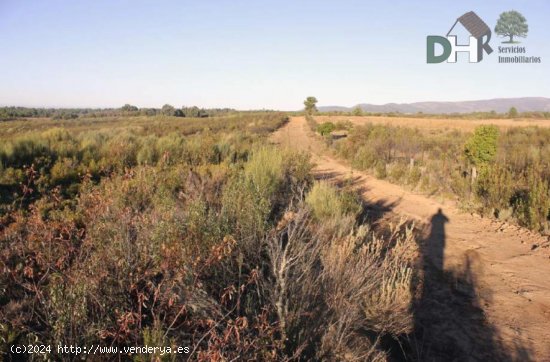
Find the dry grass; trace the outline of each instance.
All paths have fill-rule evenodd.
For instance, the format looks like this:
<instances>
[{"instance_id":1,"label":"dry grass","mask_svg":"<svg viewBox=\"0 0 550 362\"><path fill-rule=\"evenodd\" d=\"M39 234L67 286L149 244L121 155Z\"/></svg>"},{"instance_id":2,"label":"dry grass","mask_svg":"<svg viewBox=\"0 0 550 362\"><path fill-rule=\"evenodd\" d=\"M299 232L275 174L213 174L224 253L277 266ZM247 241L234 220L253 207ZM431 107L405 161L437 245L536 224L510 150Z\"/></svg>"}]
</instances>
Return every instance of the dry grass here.
<instances>
[{"instance_id":1,"label":"dry grass","mask_svg":"<svg viewBox=\"0 0 550 362\"><path fill-rule=\"evenodd\" d=\"M244 112L220 117L199 118L162 116L132 116L82 117L75 120L57 120L49 118L30 118L7 121L0 121L0 140L9 139L23 135L36 133L55 128L61 128L73 134L92 131L108 130L113 133L130 130L147 135L153 134L158 135L170 132L177 132L187 135L207 130L214 132L222 130L228 131L237 130L258 133L265 133L272 132L284 122L286 117L281 113Z\"/></svg>"},{"instance_id":2,"label":"dry grass","mask_svg":"<svg viewBox=\"0 0 550 362\"><path fill-rule=\"evenodd\" d=\"M442 130L451 130L472 131L477 127L481 125L492 124L496 125L503 130L516 127L523 127L536 126L545 128L550 127L550 120L512 119L484 119L484 120L441 118L424 118L402 117L370 116L317 116L316 119L318 123L330 121L335 122L348 120L355 125L363 125L369 123L377 125L386 125L408 127L415 127L421 130L427 131Z\"/></svg>"},{"instance_id":3,"label":"dry grass","mask_svg":"<svg viewBox=\"0 0 550 362\"><path fill-rule=\"evenodd\" d=\"M413 299L412 273L417 257L416 244L412 226L407 226L402 222L389 227L390 235L382 236L373 231L368 224L357 225L351 216L330 218L323 221L322 225L315 225L304 210L298 210L279 233L265 242L273 281L269 288L281 330L287 349L300 352L304 360L357 361L387 361L386 351L380 344L380 337L390 334L397 341L402 335L412 332L413 320L410 307Z\"/></svg>"}]
</instances>

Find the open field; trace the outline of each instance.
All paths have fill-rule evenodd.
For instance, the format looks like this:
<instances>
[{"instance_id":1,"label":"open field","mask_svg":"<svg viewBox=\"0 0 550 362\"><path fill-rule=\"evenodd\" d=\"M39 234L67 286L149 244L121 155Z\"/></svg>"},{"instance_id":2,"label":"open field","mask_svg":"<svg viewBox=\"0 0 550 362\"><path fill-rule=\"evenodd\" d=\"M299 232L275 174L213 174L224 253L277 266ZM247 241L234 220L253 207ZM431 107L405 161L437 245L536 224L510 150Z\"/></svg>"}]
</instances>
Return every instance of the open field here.
<instances>
[{"instance_id":1,"label":"open field","mask_svg":"<svg viewBox=\"0 0 550 362\"><path fill-rule=\"evenodd\" d=\"M453 359L544 360L549 357L547 328L550 308L549 262L547 181L550 129L538 127L451 129L437 127L429 131L367 122L347 128L345 137L317 136L304 117L291 117L279 112L246 112L203 118L163 116L99 116L67 120L17 119L0 123L0 265L4 273L0 275L0 353L11 358L8 346L32 343L113 346L120 348L131 345L190 345L188 360L236 359L287 360L295 357L307 360L440 360ZM479 167L479 177L473 180L468 173L472 165Z\"/></svg>"},{"instance_id":2,"label":"open field","mask_svg":"<svg viewBox=\"0 0 550 362\"><path fill-rule=\"evenodd\" d=\"M242 129L242 117L249 117L250 123L246 126L251 130L258 126L266 126L255 121L263 120L261 111L250 118L250 113L243 112L242 114L235 114L221 117L205 118L186 118L170 116L140 116L82 117L77 120L57 120L49 118L29 118L6 121L0 121L0 138L8 139L12 137L17 137L27 133L36 133L53 128L60 127L74 134L86 131L91 131L104 129L113 130L134 130L143 133L161 133L168 128L187 135L208 129L213 131ZM274 129L267 127L267 131Z\"/></svg>"},{"instance_id":3,"label":"open field","mask_svg":"<svg viewBox=\"0 0 550 362\"><path fill-rule=\"evenodd\" d=\"M550 67L546 59L550 53L550 0L516 2L480 1L467 5L459 1L231 1L0 1L0 358L0 362L78 361L173 362L550 362Z\"/></svg>"},{"instance_id":4,"label":"open field","mask_svg":"<svg viewBox=\"0 0 550 362\"><path fill-rule=\"evenodd\" d=\"M353 125L363 125L367 123L382 125L386 125L418 128L420 130L434 131L451 130L472 131L477 127L481 125L495 125L504 130L515 127L529 127L534 126L546 128L550 127L550 120L519 119L487 119L481 120L477 119L467 120L469 119L439 118L394 117L376 116L316 116L319 123L330 121L336 122L349 120Z\"/></svg>"}]
</instances>

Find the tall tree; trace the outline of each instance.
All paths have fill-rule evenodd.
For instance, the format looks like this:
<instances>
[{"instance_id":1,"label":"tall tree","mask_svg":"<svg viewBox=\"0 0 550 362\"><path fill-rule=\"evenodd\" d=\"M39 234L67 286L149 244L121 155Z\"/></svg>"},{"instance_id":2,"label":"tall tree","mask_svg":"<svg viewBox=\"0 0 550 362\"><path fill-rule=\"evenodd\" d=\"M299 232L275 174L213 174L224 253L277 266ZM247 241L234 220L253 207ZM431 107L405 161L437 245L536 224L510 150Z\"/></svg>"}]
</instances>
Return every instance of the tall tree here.
<instances>
[{"instance_id":1,"label":"tall tree","mask_svg":"<svg viewBox=\"0 0 550 362\"><path fill-rule=\"evenodd\" d=\"M122 108L121 106L121 110L127 112L134 112L139 110L138 107L129 104L125 104Z\"/></svg>"},{"instance_id":2,"label":"tall tree","mask_svg":"<svg viewBox=\"0 0 550 362\"><path fill-rule=\"evenodd\" d=\"M175 108L172 106L168 104L166 104L162 107L161 112L161 114L164 115L169 116L173 116L175 113Z\"/></svg>"},{"instance_id":3,"label":"tall tree","mask_svg":"<svg viewBox=\"0 0 550 362\"><path fill-rule=\"evenodd\" d=\"M528 30L528 26L525 17L517 11L513 10L501 13L499 18L495 27L495 32L499 35L505 37L509 37L509 41L507 43L514 43L514 36L521 37L526 37Z\"/></svg>"},{"instance_id":4,"label":"tall tree","mask_svg":"<svg viewBox=\"0 0 550 362\"><path fill-rule=\"evenodd\" d=\"M182 107L182 109L186 117L199 117L200 115L200 110L197 106L194 106L190 107Z\"/></svg>"},{"instance_id":5,"label":"tall tree","mask_svg":"<svg viewBox=\"0 0 550 362\"><path fill-rule=\"evenodd\" d=\"M304 102L305 110L306 114L312 114L316 112L317 112L316 103L318 102L316 98L311 96L310 95Z\"/></svg>"}]
</instances>

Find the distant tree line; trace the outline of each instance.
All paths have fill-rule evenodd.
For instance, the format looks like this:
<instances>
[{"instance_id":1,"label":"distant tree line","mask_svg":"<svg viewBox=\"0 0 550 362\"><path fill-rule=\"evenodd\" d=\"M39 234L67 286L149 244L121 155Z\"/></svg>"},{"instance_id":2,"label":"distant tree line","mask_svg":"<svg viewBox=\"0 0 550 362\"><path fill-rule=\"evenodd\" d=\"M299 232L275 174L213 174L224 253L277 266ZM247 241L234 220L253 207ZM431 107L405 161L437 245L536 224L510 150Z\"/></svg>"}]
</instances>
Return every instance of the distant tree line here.
<instances>
[{"instance_id":1,"label":"distant tree line","mask_svg":"<svg viewBox=\"0 0 550 362\"><path fill-rule=\"evenodd\" d=\"M196 106L176 108L166 103L162 108L139 108L133 105L126 104L119 108L39 108L17 107L0 107L0 120L6 120L18 118L42 118L65 119L75 119L81 117L129 116L155 116L160 115L182 117L188 117L199 118L226 115L237 111L230 108L200 108Z\"/></svg>"}]
</instances>

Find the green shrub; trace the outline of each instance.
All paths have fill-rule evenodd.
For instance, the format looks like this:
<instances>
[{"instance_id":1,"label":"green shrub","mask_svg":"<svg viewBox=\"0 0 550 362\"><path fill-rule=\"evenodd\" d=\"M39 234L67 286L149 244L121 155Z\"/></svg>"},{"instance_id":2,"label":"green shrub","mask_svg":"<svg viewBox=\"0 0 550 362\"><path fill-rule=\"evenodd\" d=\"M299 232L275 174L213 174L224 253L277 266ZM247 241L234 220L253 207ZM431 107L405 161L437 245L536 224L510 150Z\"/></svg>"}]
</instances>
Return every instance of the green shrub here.
<instances>
[{"instance_id":1,"label":"green shrub","mask_svg":"<svg viewBox=\"0 0 550 362\"><path fill-rule=\"evenodd\" d=\"M275 222L276 217L285 210L291 200L299 201L311 180L311 164L307 155L302 153L298 153L288 150L282 150L272 146L260 146L253 150L249 160L244 166L243 174L238 174L230 181L223 194L223 212L229 224L233 226L249 237L261 235L271 223Z\"/></svg>"},{"instance_id":2,"label":"green shrub","mask_svg":"<svg viewBox=\"0 0 550 362\"><path fill-rule=\"evenodd\" d=\"M186 161L192 164L200 164L201 162L200 152L201 154L200 146L195 140L189 143L185 143L183 138L175 133L170 133L170 134L160 137L156 140L156 144L154 150L155 154L153 155L158 159L162 159L164 163L173 164L183 161L184 154L188 155Z\"/></svg>"},{"instance_id":3,"label":"green shrub","mask_svg":"<svg viewBox=\"0 0 550 362\"><path fill-rule=\"evenodd\" d=\"M324 136L328 135L336 129L336 126L331 122L325 122L319 125L318 125L316 130L320 135Z\"/></svg>"},{"instance_id":4,"label":"green shrub","mask_svg":"<svg viewBox=\"0 0 550 362\"><path fill-rule=\"evenodd\" d=\"M247 179L251 182L257 193L258 193L269 199L277 190L284 177L284 153L273 147L267 147L265 146L255 149L252 153L250 160L246 163L244 171Z\"/></svg>"},{"instance_id":5,"label":"green shrub","mask_svg":"<svg viewBox=\"0 0 550 362\"><path fill-rule=\"evenodd\" d=\"M2 172L0 174L0 183L7 185L17 185L23 182L25 178L24 171L20 169L16 169L11 167L7 167L9 168L4 168Z\"/></svg>"},{"instance_id":6,"label":"green shrub","mask_svg":"<svg viewBox=\"0 0 550 362\"><path fill-rule=\"evenodd\" d=\"M514 214L520 222L523 225L534 230L548 232L550 217L550 190L548 182L540 177L538 173L531 171L527 176L525 181L526 187L515 192L512 198L512 204L514 208Z\"/></svg>"},{"instance_id":7,"label":"green shrub","mask_svg":"<svg viewBox=\"0 0 550 362\"><path fill-rule=\"evenodd\" d=\"M136 137L131 132L127 131L116 135L108 141L106 145L102 149L102 154L106 159L112 160L111 164L115 165L119 170L123 170L126 167L131 167L137 164L136 157L139 148Z\"/></svg>"},{"instance_id":8,"label":"green shrub","mask_svg":"<svg viewBox=\"0 0 550 362\"><path fill-rule=\"evenodd\" d=\"M76 159L66 158L58 159L53 166L50 171L51 182L54 184L78 182L78 172L77 167L78 163Z\"/></svg>"},{"instance_id":9,"label":"green shrub","mask_svg":"<svg viewBox=\"0 0 550 362\"><path fill-rule=\"evenodd\" d=\"M413 187L417 186L422 176L422 172L419 166L412 166L414 167L410 168L408 173L407 180L407 184Z\"/></svg>"},{"instance_id":10,"label":"green shrub","mask_svg":"<svg viewBox=\"0 0 550 362\"><path fill-rule=\"evenodd\" d=\"M467 141L464 147L464 152L468 160L473 164L479 167L482 167L493 160L495 158L497 150L497 143L499 132L498 128L493 125L483 125L476 128L474 134Z\"/></svg>"},{"instance_id":11,"label":"green shrub","mask_svg":"<svg viewBox=\"0 0 550 362\"><path fill-rule=\"evenodd\" d=\"M379 157L375 150L370 147L366 146L361 146L357 151L353 158L353 166L359 169L364 170L368 170L376 164Z\"/></svg>"},{"instance_id":12,"label":"green shrub","mask_svg":"<svg viewBox=\"0 0 550 362\"><path fill-rule=\"evenodd\" d=\"M408 167L405 165L401 163L396 163L390 168L389 177L392 181L396 181L398 182L404 180L406 175L407 175L407 171Z\"/></svg>"},{"instance_id":13,"label":"green shrub","mask_svg":"<svg viewBox=\"0 0 550 362\"><path fill-rule=\"evenodd\" d=\"M497 164L488 166L482 170L476 184L476 195L480 201L483 208L487 210L494 209L505 209L510 206L510 202L513 192L514 183L512 174L508 169L499 164Z\"/></svg>"},{"instance_id":14,"label":"green shrub","mask_svg":"<svg viewBox=\"0 0 550 362\"><path fill-rule=\"evenodd\" d=\"M335 127L336 130L351 130L353 126L352 122L348 120L341 120L336 122Z\"/></svg>"},{"instance_id":15,"label":"green shrub","mask_svg":"<svg viewBox=\"0 0 550 362\"><path fill-rule=\"evenodd\" d=\"M337 190L326 182L315 182L312 188L306 196L306 203L311 209L315 217L320 220L342 217L346 215L356 216L361 210L361 206L353 194Z\"/></svg>"},{"instance_id":16,"label":"green shrub","mask_svg":"<svg viewBox=\"0 0 550 362\"><path fill-rule=\"evenodd\" d=\"M222 202L222 218L227 227L233 230L237 236L242 236L248 239L259 240L267 228L269 223L269 216L271 212L270 202L255 186L250 180L240 175L231 179L223 191Z\"/></svg>"},{"instance_id":17,"label":"green shrub","mask_svg":"<svg viewBox=\"0 0 550 362\"><path fill-rule=\"evenodd\" d=\"M146 137L141 141L141 145L138 151L136 156L136 160L137 164L142 165L155 165L159 158L159 153L157 150L156 144L158 141L156 137L151 135Z\"/></svg>"}]
</instances>

